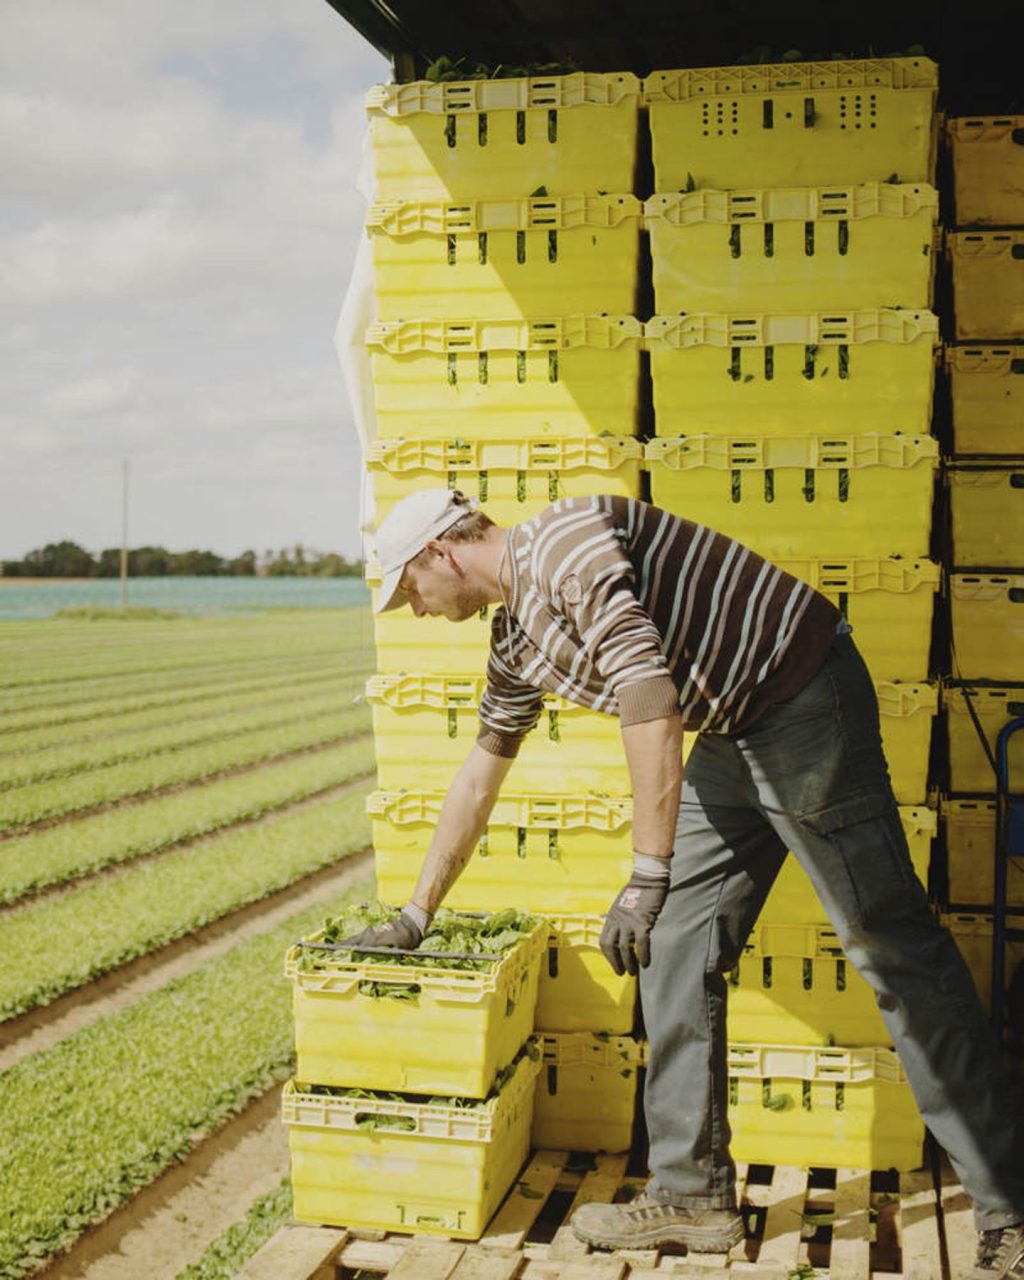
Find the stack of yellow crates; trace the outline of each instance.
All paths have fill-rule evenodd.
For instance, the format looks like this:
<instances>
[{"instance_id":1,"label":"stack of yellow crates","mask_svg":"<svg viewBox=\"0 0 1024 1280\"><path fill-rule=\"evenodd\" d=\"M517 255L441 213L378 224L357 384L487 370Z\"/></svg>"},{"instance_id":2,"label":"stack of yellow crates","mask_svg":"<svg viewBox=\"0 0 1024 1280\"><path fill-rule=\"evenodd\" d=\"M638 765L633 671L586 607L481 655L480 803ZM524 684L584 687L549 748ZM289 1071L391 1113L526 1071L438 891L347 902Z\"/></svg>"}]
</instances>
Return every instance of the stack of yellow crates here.
<instances>
[{"instance_id":1,"label":"stack of yellow crates","mask_svg":"<svg viewBox=\"0 0 1024 1280\"><path fill-rule=\"evenodd\" d=\"M643 448L638 433L642 325L636 317L642 204L633 193L639 123L640 82L632 74L578 75L378 87L368 100L377 194L367 220L374 261L377 321L368 332L378 429L367 458L378 521L403 496L421 487L450 486L474 497L492 518L506 526L526 520L559 497L603 493L640 497ZM635 980L615 978L598 950L601 917L631 868L629 781L616 720L547 697L540 725L523 746L474 857L445 902L458 909L491 910L509 906L542 913L552 921L536 1024L542 1060L531 1132L535 1146L625 1150L629 1148L639 1060L633 1029ZM376 618L377 670L366 689L373 709L379 787L370 797L378 892L383 901L400 904L411 896L447 786L475 740L490 637L491 610L461 624L417 620L407 609Z\"/></svg>"},{"instance_id":2,"label":"stack of yellow crates","mask_svg":"<svg viewBox=\"0 0 1024 1280\"><path fill-rule=\"evenodd\" d=\"M926 803L930 735L938 699L928 668L932 610L940 569L928 560L938 446L930 431L938 323L931 311L938 211L935 177L937 68L927 58L729 67L654 73L643 84L652 133L656 193L643 206L651 247L656 315L645 326L653 383L656 437L645 447L653 502L728 534L794 572L834 600L850 622L879 690L885 750L917 870L926 881L936 816ZM923 1129L871 993L844 959L806 877L789 858L733 979L729 1012L731 1118L736 1158L769 1162L780 1159L865 1167L916 1167Z\"/></svg>"},{"instance_id":3,"label":"stack of yellow crates","mask_svg":"<svg viewBox=\"0 0 1024 1280\"><path fill-rule=\"evenodd\" d=\"M297 944L286 955L285 970L293 985L297 1073L284 1089L282 1111L289 1128L295 1217L302 1222L478 1238L519 1173L529 1151L533 1105L541 1063L540 1043L530 1039L549 929L540 920L515 946L484 967L468 969L436 957L394 963L323 948L330 941L322 930Z\"/></svg>"},{"instance_id":4,"label":"stack of yellow crates","mask_svg":"<svg viewBox=\"0 0 1024 1280\"><path fill-rule=\"evenodd\" d=\"M947 862L947 922L966 957L986 1006L991 1002L993 877L996 836L995 777L981 738L994 750L996 737L1007 720L1024 714L1024 116L951 118L947 131L952 163L955 228L946 236L954 292L955 340L945 352L952 402L953 457L947 469L951 532L949 561L952 633L951 676L943 692L949 743L949 791L942 803ZM1024 908L1024 875L1015 863L1008 862L1008 904ZM1011 773L1019 780L1024 769L1024 740L1011 739ZM1007 980L1024 958L1024 943L1010 942L1007 955Z\"/></svg>"}]
</instances>

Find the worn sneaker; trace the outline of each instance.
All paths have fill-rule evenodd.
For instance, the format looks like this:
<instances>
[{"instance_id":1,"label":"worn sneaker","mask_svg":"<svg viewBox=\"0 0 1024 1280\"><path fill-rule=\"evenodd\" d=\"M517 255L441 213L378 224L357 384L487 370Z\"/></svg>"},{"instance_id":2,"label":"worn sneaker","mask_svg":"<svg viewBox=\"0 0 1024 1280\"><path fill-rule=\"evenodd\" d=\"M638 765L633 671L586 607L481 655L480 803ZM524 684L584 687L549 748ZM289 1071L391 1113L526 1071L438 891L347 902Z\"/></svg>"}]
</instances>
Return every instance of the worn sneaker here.
<instances>
[{"instance_id":1,"label":"worn sneaker","mask_svg":"<svg viewBox=\"0 0 1024 1280\"><path fill-rule=\"evenodd\" d=\"M980 1232L975 1266L965 1280L1024 1280L1024 1223L1008 1227Z\"/></svg>"},{"instance_id":2,"label":"worn sneaker","mask_svg":"<svg viewBox=\"0 0 1024 1280\"><path fill-rule=\"evenodd\" d=\"M571 1220L572 1229L577 1238L591 1245L606 1248L649 1248L671 1243L685 1245L692 1252L724 1253L742 1240L744 1233L742 1218L733 1210L711 1209L689 1209L664 1203L642 1193L627 1204L588 1203L576 1210Z\"/></svg>"}]
</instances>

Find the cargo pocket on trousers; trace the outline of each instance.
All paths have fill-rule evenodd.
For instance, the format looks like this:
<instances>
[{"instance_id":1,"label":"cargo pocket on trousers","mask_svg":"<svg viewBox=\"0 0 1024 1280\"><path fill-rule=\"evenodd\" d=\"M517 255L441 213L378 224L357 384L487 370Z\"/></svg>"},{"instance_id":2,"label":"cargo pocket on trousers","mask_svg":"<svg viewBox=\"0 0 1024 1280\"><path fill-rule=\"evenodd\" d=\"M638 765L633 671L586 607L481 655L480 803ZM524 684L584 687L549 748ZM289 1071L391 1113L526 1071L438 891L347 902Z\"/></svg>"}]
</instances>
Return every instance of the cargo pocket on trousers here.
<instances>
[{"instance_id":1,"label":"cargo pocket on trousers","mask_svg":"<svg viewBox=\"0 0 1024 1280\"><path fill-rule=\"evenodd\" d=\"M847 907L854 918L849 922L867 929L927 908L927 892L915 873L898 808L888 796L864 794L800 816L798 822L814 835L826 841L841 865L851 900Z\"/></svg>"}]
</instances>

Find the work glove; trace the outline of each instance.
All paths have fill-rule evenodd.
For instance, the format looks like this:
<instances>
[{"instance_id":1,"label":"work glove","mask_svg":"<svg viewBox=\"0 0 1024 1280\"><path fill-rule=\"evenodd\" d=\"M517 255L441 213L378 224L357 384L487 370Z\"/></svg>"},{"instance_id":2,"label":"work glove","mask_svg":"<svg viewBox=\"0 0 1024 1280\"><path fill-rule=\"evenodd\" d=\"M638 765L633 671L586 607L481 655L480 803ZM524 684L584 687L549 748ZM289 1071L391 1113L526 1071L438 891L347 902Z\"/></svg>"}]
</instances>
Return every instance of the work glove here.
<instances>
[{"instance_id":1,"label":"work glove","mask_svg":"<svg viewBox=\"0 0 1024 1280\"><path fill-rule=\"evenodd\" d=\"M383 925L367 927L358 934L342 940L341 947L356 950L363 948L392 948L400 950L415 950L421 942L432 918L431 914L409 902L395 919Z\"/></svg>"},{"instance_id":2,"label":"work glove","mask_svg":"<svg viewBox=\"0 0 1024 1280\"><path fill-rule=\"evenodd\" d=\"M601 950L617 975L638 974L638 967L647 967L650 962L650 933L667 897L670 884L670 869L667 861L634 852L634 871L627 884L619 893L607 914L600 938Z\"/></svg>"}]
</instances>

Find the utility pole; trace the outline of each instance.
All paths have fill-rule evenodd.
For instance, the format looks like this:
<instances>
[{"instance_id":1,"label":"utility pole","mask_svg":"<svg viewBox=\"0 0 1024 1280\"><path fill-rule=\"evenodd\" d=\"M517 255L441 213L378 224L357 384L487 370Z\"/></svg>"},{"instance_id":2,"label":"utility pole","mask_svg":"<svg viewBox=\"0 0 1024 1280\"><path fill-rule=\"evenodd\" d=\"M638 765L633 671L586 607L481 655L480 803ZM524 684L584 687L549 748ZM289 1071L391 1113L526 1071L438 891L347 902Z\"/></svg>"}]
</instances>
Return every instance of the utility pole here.
<instances>
[{"instance_id":1,"label":"utility pole","mask_svg":"<svg viewBox=\"0 0 1024 1280\"><path fill-rule=\"evenodd\" d=\"M127 604L128 520L129 461L125 457L122 461L122 536L120 566L120 606L122 611L126 609Z\"/></svg>"}]
</instances>

